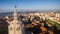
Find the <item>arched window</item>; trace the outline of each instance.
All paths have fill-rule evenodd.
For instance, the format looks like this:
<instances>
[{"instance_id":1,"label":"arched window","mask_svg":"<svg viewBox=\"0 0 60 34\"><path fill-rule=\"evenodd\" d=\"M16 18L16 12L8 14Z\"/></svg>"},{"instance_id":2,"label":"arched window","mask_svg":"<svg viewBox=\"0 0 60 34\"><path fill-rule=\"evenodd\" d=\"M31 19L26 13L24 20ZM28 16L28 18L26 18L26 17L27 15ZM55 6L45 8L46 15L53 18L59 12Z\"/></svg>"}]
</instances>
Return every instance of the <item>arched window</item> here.
<instances>
[{"instance_id":1,"label":"arched window","mask_svg":"<svg viewBox=\"0 0 60 34\"><path fill-rule=\"evenodd\" d=\"M18 22L17 24L19 24Z\"/></svg>"},{"instance_id":2,"label":"arched window","mask_svg":"<svg viewBox=\"0 0 60 34\"><path fill-rule=\"evenodd\" d=\"M10 30L12 30L12 27L10 27Z\"/></svg>"},{"instance_id":3,"label":"arched window","mask_svg":"<svg viewBox=\"0 0 60 34\"><path fill-rule=\"evenodd\" d=\"M13 24L13 23L12 22L12 24Z\"/></svg>"},{"instance_id":4,"label":"arched window","mask_svg":"<svg viewBox=\"0 0 60 34\"><path fill-rule=\"evenodd\" d=\"M15 30L20 30L20 27L19 27Z\"/></svg>"}]
</instances>

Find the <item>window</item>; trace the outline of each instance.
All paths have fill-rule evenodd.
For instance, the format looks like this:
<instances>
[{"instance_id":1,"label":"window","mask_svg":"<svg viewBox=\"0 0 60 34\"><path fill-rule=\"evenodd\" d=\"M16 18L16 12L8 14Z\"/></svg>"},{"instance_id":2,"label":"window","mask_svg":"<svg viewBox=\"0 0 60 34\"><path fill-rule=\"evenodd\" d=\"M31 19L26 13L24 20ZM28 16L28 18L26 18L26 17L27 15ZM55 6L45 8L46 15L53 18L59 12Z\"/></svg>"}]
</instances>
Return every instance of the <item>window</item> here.
<instances>
[{"instance_id":1,"label":"window","mask_svg":"<svg viewBox=\"0 0 60 34\"><path fill-rule=\"evenodd\" d=\"M13 24L13 23L12 22L12 24Z\"/></svg>"},{"instance_id":2,"label":"window","mask_svg":"<svg viewBox=\"0 0 60 34\"><path fill-rule=\"evenodd\" d=\"M19 24L18 22L17 24Z\"/></svg>"},{"instance_id":3,"label":"window","mask_svg":"<svg viewBox=\"0 0 60 34\"><path fill-rule=\"evenodd\" d=\"M12 27L9 29L12 30Z\"/></svg>"},{"instance_id":4,"label":"window","mask_svg":"<svg viewBox=\"0 0 60 34\"><path fill-rule=\"evenodd\" d=\"M19 27L15 30L20 30L20 27Z\"/></svg>"}]
</instances>

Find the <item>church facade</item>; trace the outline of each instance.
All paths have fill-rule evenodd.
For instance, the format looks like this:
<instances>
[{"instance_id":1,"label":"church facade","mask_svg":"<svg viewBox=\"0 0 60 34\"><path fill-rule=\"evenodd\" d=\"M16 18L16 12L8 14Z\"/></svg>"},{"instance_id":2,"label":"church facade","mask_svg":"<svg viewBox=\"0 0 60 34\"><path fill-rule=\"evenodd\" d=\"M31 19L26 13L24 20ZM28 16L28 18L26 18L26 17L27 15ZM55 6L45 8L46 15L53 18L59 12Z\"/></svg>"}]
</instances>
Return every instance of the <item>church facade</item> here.
<instances>
[{"instance_id":1,"label":"church facade","mask_svg":"<svg viewBox=\"0 0 60 34\"><path fill-rule=\"evenodd\" d=\"M18 20L18 16L16 6L15 7L13 17L13 21L7 23L11 24L9 25L8 26L8 34L23 34L23 26L22 22Z\"/></svg>"}]
</instances>

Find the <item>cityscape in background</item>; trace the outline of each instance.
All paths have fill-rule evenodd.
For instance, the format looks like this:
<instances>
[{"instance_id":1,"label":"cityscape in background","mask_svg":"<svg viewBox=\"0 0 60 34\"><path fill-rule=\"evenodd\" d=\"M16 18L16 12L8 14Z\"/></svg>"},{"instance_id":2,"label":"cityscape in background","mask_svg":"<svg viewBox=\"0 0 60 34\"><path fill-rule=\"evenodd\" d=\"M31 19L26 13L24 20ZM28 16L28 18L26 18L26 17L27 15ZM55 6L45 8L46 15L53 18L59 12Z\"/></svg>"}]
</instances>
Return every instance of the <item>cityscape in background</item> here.
<instances>
[{"instance_id":1,"label":"cityscape in background","mask_svg":"<svg viewBox=\"0 0 60 34\"><path fill-rule=\"evenodd\" d=\"M0 6L1 4L0 9L0 34L60 34L60 1L58 0L8 0L10 1L6 0L0 0Z\"/></svg>"}]
</instances>

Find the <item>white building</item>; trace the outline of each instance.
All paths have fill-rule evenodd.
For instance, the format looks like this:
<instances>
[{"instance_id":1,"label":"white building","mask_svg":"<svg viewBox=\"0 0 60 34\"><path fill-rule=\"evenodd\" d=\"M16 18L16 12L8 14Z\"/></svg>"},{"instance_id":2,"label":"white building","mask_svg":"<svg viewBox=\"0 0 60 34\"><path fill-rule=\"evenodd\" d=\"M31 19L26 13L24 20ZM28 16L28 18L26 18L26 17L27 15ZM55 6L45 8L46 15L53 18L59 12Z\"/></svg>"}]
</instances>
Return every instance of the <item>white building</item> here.
<instances>
[{"instance_id":1,"label":"white building","mask_svg":"<svg viewBox=\"0 0 60 34\"><path fill-rule=\"evenodd\" d=\"M60 18L60 13L56 13L56 17L59 18Z\"/></svg>"},{"instance_id":2,"label":"white building","mask_svg":"<svg viewBox=\"0 0 60 34\"><path fill-rule=\"evenodd\" d=\"M9 29L8 34L23 34L24 33L23 28L23 23L22 25L21 21L18 20L18 18L17 14L18 16L16 7L15 5L14 16L13 14L14 18L13 21L9 22L10 25L8 27L8 31Z\"/></svg>"}]
</instances>

